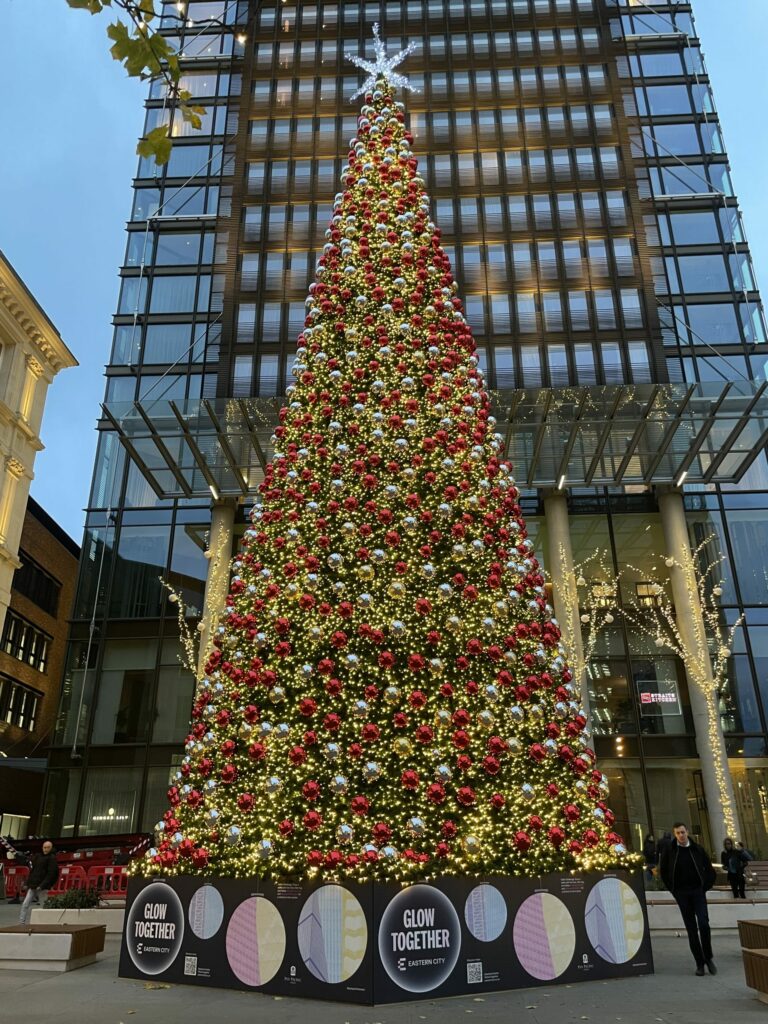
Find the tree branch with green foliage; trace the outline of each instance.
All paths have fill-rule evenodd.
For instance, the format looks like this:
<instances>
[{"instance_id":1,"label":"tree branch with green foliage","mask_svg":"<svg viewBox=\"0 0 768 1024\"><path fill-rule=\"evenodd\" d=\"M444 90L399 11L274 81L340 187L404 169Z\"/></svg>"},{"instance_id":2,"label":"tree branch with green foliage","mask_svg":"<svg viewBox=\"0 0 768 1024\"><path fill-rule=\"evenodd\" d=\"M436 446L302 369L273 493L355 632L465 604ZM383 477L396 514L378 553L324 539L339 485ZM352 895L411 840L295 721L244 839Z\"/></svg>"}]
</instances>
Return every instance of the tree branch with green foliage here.
<instances>
[{"instance_id":1,"label":"tree branch with green foliage","mask_svg":"<svg viewBox=\"0 0 768 1024\"><path fill-rule=\"evenodd\" d=\"M112 57L123 65L128 75L142 80L160 79L165 81L169 97L184 120L197 129L201 128L204 108L191 102L191 92L178 88L181 76L178 53L173 50L168 41L154 26L159 16L155 8L155 0L65 0L70 7L88 11L91 15L102 14L106 8L122 10L126 20L118 18L107 27L107 34L112 43L110 50ZM153 157L159 166L167 163L171 151L170 124L163 124L153 129L137 144L137 154L143 157ZM179 14L180 25L187 23L183 15Z\"/></svg>"}]
</instances>

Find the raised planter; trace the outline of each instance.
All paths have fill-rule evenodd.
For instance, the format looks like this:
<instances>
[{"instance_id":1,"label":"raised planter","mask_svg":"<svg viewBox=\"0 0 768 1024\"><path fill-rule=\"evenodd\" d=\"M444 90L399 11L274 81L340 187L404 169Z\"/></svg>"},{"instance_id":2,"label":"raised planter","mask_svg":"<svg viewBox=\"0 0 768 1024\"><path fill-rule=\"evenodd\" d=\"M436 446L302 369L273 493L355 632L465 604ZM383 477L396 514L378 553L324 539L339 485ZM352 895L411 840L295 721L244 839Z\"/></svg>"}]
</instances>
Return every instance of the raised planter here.
<instances>
[{"instance_id":1,"label":"raised planter","mask_svg":"<svg viewBox=\"0 0 768 1024\"><path fill-rule=\"evenodd\" d=\"M105 925L19 925L0 928L0 969L47 971L63 972L73 970L95 962L98 953L103 951L106 931Z\"/></svg>"},{"instance_id":2,"label":"raised planter","mask_svg":"<svg viewBox=\"0 0 768 1024\"><path fill-rule=\"evenodd\" d=\"M31 913L31 923L43 925L50 924L75 925L105 925L107 934L121 934L125 915L125 907L115 908L72 909L58 909L34 908Z\"/></svg>"},{"instance_id":3,"label":"raised planter","mask_svg":"<svg viewBox=\"0 0 768 1024\"><path fill-rule=\"evenodd\" d=\"M740 921L748 922L765 920L768 915L768 899L733 900L731 896L721 899L714 898L710 895L708 899L708 909L710 926L713 931L736 930ZM647 909L651 933L676 932L684 932L684 926L678 905L669 893L647 893ZM768 949L768 938L764 945Z\"/></svg>"}]
</instances>

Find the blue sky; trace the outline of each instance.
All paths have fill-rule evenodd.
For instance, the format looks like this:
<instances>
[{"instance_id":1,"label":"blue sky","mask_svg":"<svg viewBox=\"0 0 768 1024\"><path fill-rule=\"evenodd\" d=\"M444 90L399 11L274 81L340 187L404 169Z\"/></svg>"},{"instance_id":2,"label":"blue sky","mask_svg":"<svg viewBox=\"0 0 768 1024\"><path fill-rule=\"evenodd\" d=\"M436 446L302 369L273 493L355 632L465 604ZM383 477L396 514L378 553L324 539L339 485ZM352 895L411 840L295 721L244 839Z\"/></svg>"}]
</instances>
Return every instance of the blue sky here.
<instances>
[{"instance_id":1,"label":"blue sky","mask_svg":"<svg viewBox=\"0 0 768 1024\"><path fill-rule=\"evenodd\" d=\"M108 358L118 281L116 272L124 254L124 227L131 201L130 183L136 167L135 142L141 129L144 86L129 80L108 54L105 19L69 9L64 0L0 0L0 93L3 97L3 144L0 148L0 246L51 318L81 365L60 374L50 390L42 431L46 449L37 457L32 494L79 543L96 439L94 427L103 391L103 367ZM768 191L764 180L768 162L768 133L764 129L768 104L768 2L760 0L697 0L694 7L751 245L759 281L768 288Z\"/></svg>"}]
</instances>

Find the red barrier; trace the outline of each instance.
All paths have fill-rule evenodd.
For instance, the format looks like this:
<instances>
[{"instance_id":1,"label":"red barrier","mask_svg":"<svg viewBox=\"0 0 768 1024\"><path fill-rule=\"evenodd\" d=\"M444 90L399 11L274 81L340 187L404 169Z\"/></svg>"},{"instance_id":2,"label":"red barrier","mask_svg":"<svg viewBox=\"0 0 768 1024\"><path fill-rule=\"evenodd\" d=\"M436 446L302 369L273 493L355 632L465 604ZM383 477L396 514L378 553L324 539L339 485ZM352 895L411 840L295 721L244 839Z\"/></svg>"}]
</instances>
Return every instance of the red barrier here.
<instances>
[{"instance_id":1,"label":"red barrier","mask_svg":"<svg viewBox=\"0 0 768 1024\"><path fill-rule=\"evenodd\" d=\"M115 899L124 899L127 893L129 877L123 866L106 866L102 867L94 866L89 869L87 879L88 887L92 889L104 900Z\"/></svg>"},{"instance_id":2,"label":"red barrier","mask_svg":"<svg viewBox=\"0 0 768 1024\"><path fill-rule=\"evenodd\" d=\"M26 880L29 875L29 868L24 866L16 865L11 865L5 862L2 866L4 878L6 898L13 899L19 896L26 884Z\"/></svg>"},{"instance_id":3,"label":"red barrier","mask_svg":"<svg viewBox=\"0 0 768 1024\"><path fill-rule=\"evenodd\" d=\"M49 895L53 895L60 894L72 889L80 889L87 888L88 883L86 873L83 867L75 865L65 865L60 868L59 875L56 884L52 888L48 890Z\"/></svg>"}]
</instances>

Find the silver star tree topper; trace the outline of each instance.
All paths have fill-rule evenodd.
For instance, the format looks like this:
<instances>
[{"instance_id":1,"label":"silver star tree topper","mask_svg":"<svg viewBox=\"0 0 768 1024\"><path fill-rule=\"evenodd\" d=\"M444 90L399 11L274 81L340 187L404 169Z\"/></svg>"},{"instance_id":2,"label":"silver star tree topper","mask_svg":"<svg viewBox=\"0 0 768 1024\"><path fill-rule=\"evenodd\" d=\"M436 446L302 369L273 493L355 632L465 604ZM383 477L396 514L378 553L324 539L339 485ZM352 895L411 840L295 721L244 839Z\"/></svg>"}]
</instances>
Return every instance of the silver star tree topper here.
<instances>
[{"instance_id":1,"label":"silver star tree topper","mask_svg":"<svg viewBox=\"0 0 768 1024\"><path fill-rule=\"evenodd\" d=\"M415 91L406 77L393 70L415 49L417 44L413 42L393 56L387 56L386 45L379 36L379 25L374 23L373 28L375 55L375 61L370 61L353 54L347 53L346 57L357 66L368 72L369 76L360 88L349 100L353 100L375 87L377 80L381 77L385 77L392 85Z\"/></svg>"}]
</instances>

